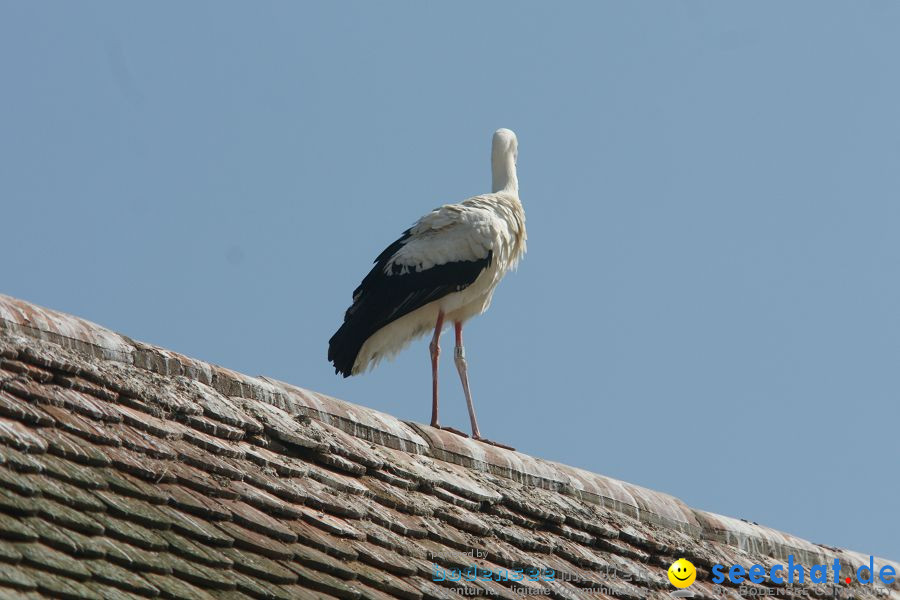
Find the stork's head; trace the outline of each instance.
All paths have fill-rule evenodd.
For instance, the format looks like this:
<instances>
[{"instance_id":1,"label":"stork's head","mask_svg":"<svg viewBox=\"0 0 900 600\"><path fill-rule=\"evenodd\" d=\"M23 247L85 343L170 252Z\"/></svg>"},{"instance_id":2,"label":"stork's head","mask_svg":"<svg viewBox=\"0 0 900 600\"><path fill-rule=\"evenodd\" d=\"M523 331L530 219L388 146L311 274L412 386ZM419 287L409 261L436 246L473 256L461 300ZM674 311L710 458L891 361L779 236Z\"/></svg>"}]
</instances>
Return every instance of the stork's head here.
<instances>
[{"instance_id":1,"label":"stork's head","mask_svg":"<svg viewBox=\"0 0 900 600\"><path fill-rule=\"evenodd\" d=\"M509 129L501 128L496 131L493 136L492 151L492 155L495 160L503 156L512 155L514 164L517 159L517 138L515 133Z\"/></svg>"},{"instance_id":2,"label":"stork's head","mask_svg":"<svg viewBox=\"0 0 900 600\"><path fill-rule=\"evenodd\" d=\"M516 173L517 151L517 139L515 133L508 129L499 129L493 134L492 151L492 165L493 191L498 192L502 190L517 192L518 188Z\"/></svg>"}]
</instances>

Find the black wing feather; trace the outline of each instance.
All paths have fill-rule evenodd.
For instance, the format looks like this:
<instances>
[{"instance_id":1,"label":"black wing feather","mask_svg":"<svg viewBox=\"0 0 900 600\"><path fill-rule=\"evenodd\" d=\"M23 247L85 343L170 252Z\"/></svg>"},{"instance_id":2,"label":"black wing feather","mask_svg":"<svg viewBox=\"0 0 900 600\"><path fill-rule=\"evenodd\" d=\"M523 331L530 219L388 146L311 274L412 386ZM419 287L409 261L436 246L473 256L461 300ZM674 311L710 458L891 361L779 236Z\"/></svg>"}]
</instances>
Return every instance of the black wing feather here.
<instances>
[{"instance_id":1,"label":"black wing feather","mask_svg":"<svg viewBox=\"0 0 900 600\"><path fill-rule=\"evenodd\" d=\"M410 230L406 230L399 239L389 246L377 257L373 268L353 293L353 303L346 312L343 324L329 341L328 360L334 364L336 373L340 373L345 377L350 375L360 349L367 339L384 326L425 305L447 295L464 289L473 283L482 271L492 263L492 252L482 259L447 263L419 271L411 270L404 273L395 264L390 275L385 272L386 264L410 238Z\"/></svg>"}]
</instances>

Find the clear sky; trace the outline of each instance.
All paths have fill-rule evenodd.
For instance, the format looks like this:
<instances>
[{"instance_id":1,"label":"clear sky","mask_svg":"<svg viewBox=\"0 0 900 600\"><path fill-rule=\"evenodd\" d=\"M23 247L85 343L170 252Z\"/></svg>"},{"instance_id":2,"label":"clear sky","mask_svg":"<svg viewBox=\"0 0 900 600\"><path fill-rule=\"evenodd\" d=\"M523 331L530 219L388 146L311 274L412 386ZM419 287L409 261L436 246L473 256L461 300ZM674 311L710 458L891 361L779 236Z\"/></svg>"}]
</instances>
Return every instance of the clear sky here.
<instances>
[{"instance_id":1,"label":"clear sky","mask_svg":"<svg viewBox=\"0 0 900 600\"><path fill-rule=\"evenodd\" d=\"M475 401L483 433L525 451L673 494L690 505L764 524L824 543L900 560L898 457L900 408L900 2L753 2L685 1L561 3L188 2L4 2L0 6L0 202L2 206L0 292L97 321L127 335L248 373L263 374L424 423L430 415L430 370L425 341L369 374L344 381L326 361L327 342L373 258L414 220L435 206L490 190L490 141L493 130L508 126L519 135L519 177L529 234L527 259L501 285L487 314L469 322L466 342ZM442 422L469 429L449 336L445 339Z\"/></svg>"}]
</instances>

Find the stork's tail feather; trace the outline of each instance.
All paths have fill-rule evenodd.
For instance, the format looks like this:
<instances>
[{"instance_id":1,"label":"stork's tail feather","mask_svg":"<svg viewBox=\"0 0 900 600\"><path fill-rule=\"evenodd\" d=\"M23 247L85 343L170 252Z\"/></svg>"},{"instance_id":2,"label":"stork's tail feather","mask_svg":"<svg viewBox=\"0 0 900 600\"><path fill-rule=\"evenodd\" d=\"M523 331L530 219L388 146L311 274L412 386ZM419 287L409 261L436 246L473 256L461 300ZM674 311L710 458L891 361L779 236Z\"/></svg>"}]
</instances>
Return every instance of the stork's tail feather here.
<instances>
[{"instance_id":1,"label":"stork's tail feather","mask_svg":"<svg viewBox=\"0 0 900 600\"><path fill-rule=\"evenodd\" d=\"M329 340L328 360L334 364L335 372L346 378L353 374L353 368L358 355L370 332L359 326L352 320L347 320Z\"/></svg>"}]
</instances>

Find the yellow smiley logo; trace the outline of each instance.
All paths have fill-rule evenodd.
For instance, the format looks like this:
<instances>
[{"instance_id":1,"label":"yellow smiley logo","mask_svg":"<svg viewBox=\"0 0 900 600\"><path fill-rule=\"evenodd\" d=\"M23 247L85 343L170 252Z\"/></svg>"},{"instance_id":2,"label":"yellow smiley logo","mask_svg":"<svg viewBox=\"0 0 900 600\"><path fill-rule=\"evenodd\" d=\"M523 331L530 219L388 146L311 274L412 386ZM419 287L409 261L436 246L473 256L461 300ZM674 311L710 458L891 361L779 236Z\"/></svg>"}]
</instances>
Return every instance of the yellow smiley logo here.
<instances>
[{"instance_id":1,"label":"yellow smiley logo","mask_svg":"<svg viewBox=\"0 0 900 600\"><path fill-rule=\"evenodd\" d=\"M668 577L673 586L680 588L685 588L691 585L696 580L696 570L693 564L684 558L681 558L672 563L667 572Z\"/></svg>"}]
</instances>

